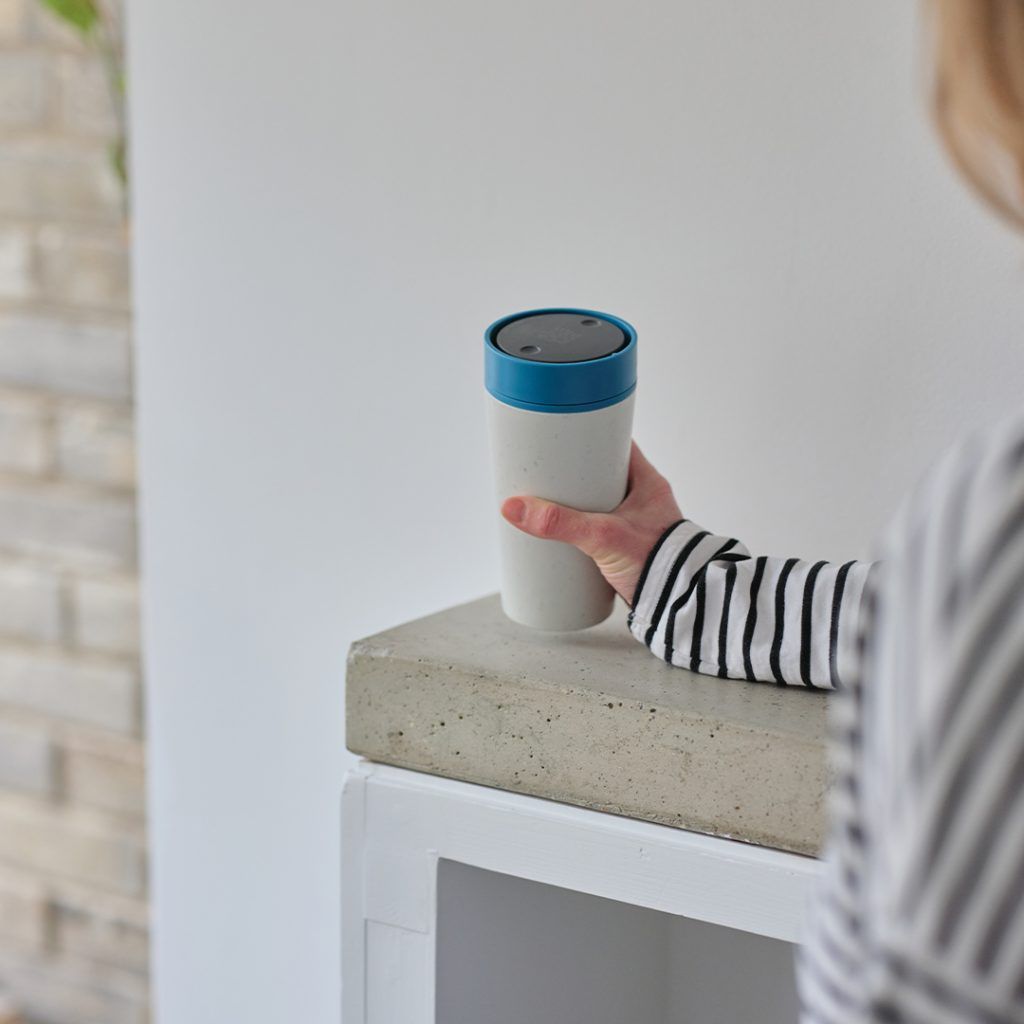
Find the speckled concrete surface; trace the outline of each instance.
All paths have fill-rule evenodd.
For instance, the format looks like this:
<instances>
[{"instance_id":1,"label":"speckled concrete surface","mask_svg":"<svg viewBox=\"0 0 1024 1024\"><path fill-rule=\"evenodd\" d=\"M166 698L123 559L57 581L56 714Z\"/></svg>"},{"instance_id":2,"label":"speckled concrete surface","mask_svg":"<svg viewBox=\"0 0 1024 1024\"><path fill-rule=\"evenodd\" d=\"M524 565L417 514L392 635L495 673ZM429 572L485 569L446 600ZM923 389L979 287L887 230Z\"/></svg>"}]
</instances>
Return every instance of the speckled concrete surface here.
<instances>
[{"instance_id":1,"label":"speckled concrete surface","mask_svg":"<svg viewBox=\"0 0 1024 1024\"><path fill-rule=\"evenodd\" d=\"M541 634L512 624L501 612L497 597L487 597L395 628L352 644L348 661L346 710L348 749L375 761L804 854L817 854L823 838L826 783L825 720L827 697L819 692L699 676L661 663L627 634L622 604L608 622L577 634Z\"/></svg>"}]
</instances>

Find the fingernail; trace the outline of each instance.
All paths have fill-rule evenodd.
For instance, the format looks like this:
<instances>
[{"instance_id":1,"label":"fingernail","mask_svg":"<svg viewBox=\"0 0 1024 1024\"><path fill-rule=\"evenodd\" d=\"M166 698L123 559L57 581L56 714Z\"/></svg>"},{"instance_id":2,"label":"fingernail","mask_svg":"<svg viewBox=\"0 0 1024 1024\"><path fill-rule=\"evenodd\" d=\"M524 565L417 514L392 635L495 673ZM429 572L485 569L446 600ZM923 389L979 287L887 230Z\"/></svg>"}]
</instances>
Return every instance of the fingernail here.
<instances>
[{"instance_id":1,"label":"fingernail","mask_svg":"<svg viewBox=\"0 0 1024 1024\"><path fill-rule=\"evenodd\" d=\"M521 523L525 516L526 507L524 502L519 499L511 499L506 501L503 507L502 512L506 519L511 522L517 524Z\"/></svg>"}]
</instances>

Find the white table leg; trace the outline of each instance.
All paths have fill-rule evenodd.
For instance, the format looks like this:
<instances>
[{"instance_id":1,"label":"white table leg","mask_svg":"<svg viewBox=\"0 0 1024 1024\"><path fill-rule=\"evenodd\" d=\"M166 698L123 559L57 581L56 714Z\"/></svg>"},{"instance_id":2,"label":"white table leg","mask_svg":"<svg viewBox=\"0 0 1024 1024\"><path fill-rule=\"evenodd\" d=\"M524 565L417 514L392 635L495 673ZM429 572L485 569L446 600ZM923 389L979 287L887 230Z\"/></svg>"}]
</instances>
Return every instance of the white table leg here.
<instances>
[{"instance_id":1,"label":"white table leg","mask_svg":"<svg viewBox=\"0 0 1024 1024\"><path fill-rule=\"evenodd\" d=\"M424 846L414 830L403 835L401 821L390 821L374 807L374 821L368 823L367 776L360 769L347 775L343 791L342 814L342 1019L345 1024L434 1024L434 1008L437 853Z\"/></svg>"}]
</instances>

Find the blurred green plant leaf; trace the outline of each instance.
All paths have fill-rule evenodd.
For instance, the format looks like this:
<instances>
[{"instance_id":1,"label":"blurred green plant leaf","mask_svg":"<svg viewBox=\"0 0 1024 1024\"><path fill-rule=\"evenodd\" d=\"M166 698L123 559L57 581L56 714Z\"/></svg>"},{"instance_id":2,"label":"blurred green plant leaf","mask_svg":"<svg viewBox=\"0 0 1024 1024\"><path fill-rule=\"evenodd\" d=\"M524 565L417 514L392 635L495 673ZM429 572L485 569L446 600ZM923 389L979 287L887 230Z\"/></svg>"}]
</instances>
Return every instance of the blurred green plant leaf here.
<instances>
[{"instance_id":1,"label":"blurred green plant leaf","mask_svg":"<svg viewBox=\"0 0 1024 1024\"><path fill-rule=\"evenodd\" d=\"M102 62L105 70L118 127L108 151L110 166L120 185L124 207L127 213L127 179L128 173L125 137L125 106L126 82L119 22L105 10L104 0L39 0L39 5L76 30L83 38L87 46Z\"/></svg>"},{"instance_id":2,"label":"blurred green plant leaf","mask_svg":"<svg viewBox=\"0 0 1024 1024\"><path fill-rule=\"evenodd\" d=\"M126 145L123 137L117 139L111 143L109 150L109 155L111 166L122 187L126 186L127 182L127 160Z\"/></svg>"},{"instance_id":3,"label":"blurred green plant leaf","mask_svg":"<svg viewBox=\"0 0 1024 1024\"><path fill-rule=\"evenodd\" d=\"M99 20L99 12L94 0L41 0L42 4L62 19L75 27L83 34L89 34L95 26Z\"/></svg>"}]
</instances>

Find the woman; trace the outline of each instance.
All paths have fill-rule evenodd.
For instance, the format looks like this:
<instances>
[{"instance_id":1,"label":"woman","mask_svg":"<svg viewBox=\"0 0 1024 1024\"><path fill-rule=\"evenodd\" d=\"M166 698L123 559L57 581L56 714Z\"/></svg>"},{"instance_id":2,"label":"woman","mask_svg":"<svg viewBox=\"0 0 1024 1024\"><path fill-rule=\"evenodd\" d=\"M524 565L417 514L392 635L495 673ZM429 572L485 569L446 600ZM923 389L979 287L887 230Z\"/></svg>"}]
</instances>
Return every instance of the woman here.
<instances>
[{"instance_id":1,"label":"woman","mask_svg":"<svg viewBox=\"0 0 1024 1024\"><path fill-rule=\"evenodd\" d=\"M833 752L837 765L824 872L797 965L805 1022L1024 1022L1024 420L1023 416L959 444L905 503L877 553L879 562L834 564L752 556L742 545L683 519L670 487L634 445L627 498L612 514L588 514L531 497L511 498L501 508L506 518L531 535L572 543L593 558L610 584L629 604L632 636L669 663L720 676L842 690L832 707ZM969 182L1007 221L1024 228L1024 0L933 0L935 114L946 146Z\"/></svg>"}]
</instances>

